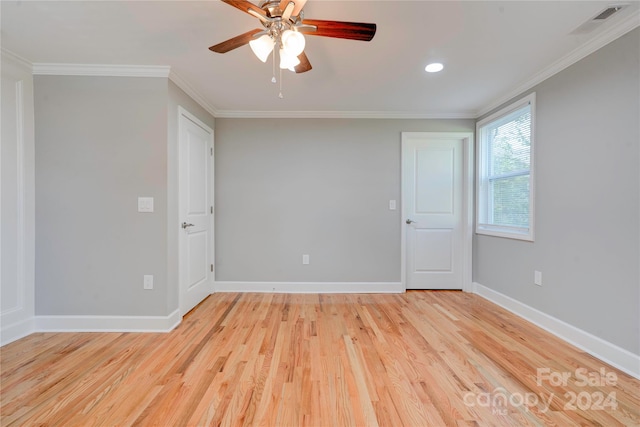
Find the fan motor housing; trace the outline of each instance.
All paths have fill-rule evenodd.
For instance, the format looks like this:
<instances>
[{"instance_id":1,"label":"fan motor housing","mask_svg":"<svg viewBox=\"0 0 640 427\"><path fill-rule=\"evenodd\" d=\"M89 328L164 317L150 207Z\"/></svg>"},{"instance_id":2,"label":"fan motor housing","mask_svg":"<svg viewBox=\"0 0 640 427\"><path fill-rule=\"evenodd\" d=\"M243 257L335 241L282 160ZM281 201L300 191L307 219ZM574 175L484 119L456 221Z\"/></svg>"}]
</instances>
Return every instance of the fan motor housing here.
<instances>
[{"instance_id":1,"label":"fan motor housing","mask_svg":"<svg viewBox=\"0 0 640 427\"><path fill-rule=\"evenodd\" d=\"M276 17L281 17L283 12L279 7L280 3L279 1L271 0L264 0L260 2L259 7L264 10L268 14L266 15L273 18Z\"/></svg>"}]
</instances>

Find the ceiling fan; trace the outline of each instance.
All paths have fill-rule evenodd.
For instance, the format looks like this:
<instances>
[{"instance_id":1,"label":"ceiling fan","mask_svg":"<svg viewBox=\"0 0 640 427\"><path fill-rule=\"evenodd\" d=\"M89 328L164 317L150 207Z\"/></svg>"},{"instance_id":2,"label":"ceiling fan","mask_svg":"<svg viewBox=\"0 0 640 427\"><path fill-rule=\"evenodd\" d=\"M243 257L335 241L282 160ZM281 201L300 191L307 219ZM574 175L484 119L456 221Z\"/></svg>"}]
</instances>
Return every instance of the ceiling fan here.
<instances>
[{"instance_id":1,"label":"ceiling fan","mask_svg":"<svg viewBox=\"0 0 640 427\"><path fill-rule=\"evenodd\" d=\"M262 0L258 6L246 0L221 0L224 2L259 19L265 29L254 29L208 48L213 52L224 53L248 44L259 59L265 62L273 50L278 49L281 69L289 69L297 73L302 73L313 69L304 51L305 41L303 34L309 35L356 40L369 41L374 37L376 30L376 24L322 20L304 19L303 8L307 0Z\"/></svg>"}]
</instances>

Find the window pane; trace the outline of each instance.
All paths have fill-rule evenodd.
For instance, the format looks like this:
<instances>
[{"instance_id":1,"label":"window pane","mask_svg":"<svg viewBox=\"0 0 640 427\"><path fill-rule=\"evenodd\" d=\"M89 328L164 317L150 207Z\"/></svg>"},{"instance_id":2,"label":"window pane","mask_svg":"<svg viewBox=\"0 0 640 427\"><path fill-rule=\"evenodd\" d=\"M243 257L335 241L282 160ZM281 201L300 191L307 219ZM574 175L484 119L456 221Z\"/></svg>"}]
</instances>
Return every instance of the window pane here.
<instances>
[{"instance_id":1,"label":"window pane","mask_svg":"<svg viewBox=\"0 0 640 427\"><path fill-rule=\"evenodd\" d=\"M529 109L529 105L523 109L517 111L509 116L510 121L495 124L488 127L489 159L489 168L488 175L493 176L523 170L528 171L530 166L530 151L531 115Z\"/></svg>"},{"instance_id":2,"label":"window pane","mask_svg":"<svg viewBox=\"0 0 640 427\"><path fill-rule=\"evenodd\" d=\"M529 226L529 174L519 176L490 180L490 193L492 196L492 204L491 211L493 218L492 224L526 228Z\"/></svg>"}]
</instances>

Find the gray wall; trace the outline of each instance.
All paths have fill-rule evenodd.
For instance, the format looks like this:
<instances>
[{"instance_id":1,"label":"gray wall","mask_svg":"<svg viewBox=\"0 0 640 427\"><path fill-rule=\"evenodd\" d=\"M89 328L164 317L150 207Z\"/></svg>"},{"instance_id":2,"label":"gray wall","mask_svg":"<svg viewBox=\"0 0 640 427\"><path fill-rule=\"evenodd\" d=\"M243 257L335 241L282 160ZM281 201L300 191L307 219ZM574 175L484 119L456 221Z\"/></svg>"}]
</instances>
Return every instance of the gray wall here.
<instances>
[{"instance_id":1,"label":"gray wall","mask_svg":"<svg viewBox=\"0 0 640 427\"><path fill-rule=\"evenodd\" d=\"M167 246L167 179L168 79L155 78L36 76L34 80L35 88L36 158L36 309L36 315L168 315ZM155 197L155 213L137 213L137 196ZM154 291L142 290L143 274L155 275Z\"/></svg>"},{"instance_id":2,"label":"gray wall","mask_svg":"<svg viewBox=\"0 0 640 427\"><path fill-rule=\"evenodd\" d=\"M640 223L640 174L640 132L639 128L640 106L640 30L636 29L535 87L537 107L537 119L535 149L536 175L536 234L534 243L477 235L474 244L474 280L636 354L640 354ZM538 287L533 284L534 269L543 272L543 287Z\"/></svg>"},{"instance_id":3,"label":"gray wall","mask_svg":"<svg viewBox=\"0 0 640 427\"><path fill-rule=\"evenodd\" d=\"M400 282L400 144L402 131L473 131L474 120L264 119L217 119L215 129L216 281L335 282ZM398 200L398 211L389 211L388 205L390 199ZM310 254L310 265L302 265L302 254Z\"/></svg>"}]
</instances>

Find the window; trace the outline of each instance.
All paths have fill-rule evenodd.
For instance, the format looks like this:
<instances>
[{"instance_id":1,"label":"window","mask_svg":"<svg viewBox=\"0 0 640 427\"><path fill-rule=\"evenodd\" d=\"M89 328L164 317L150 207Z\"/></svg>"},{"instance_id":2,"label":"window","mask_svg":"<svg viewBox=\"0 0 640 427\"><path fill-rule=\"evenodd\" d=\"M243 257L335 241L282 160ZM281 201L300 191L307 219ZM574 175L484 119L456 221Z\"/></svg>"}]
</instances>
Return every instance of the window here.
<instances>
[{"instance_id":1,"label":"window","mask_svg":"<svg viewBox=\"0 0 640 427\"><path fill-rule=\"evenodd\" d=\"M534 93L478 122L477 127L478 142L477 211L476 233L533 241L534 219L533 160L535 98Z\"/></svg>"}]
</instances>

